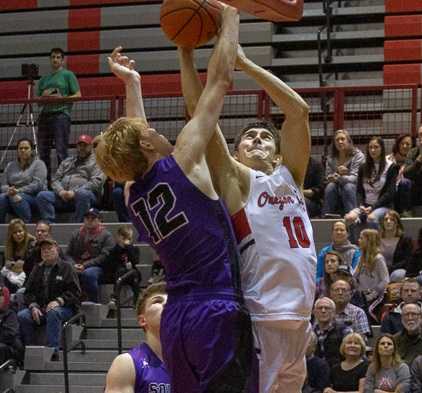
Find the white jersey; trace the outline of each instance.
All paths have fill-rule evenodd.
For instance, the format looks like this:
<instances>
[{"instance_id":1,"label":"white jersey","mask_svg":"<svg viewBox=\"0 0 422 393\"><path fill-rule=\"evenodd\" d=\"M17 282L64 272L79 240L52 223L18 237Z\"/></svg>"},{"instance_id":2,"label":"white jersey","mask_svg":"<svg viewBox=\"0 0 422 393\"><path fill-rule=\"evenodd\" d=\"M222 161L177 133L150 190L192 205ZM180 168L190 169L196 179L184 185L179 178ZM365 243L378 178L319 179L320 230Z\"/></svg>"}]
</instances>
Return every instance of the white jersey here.
<instances>
[{"instance_id":1,"label":"white jersey","mask_svg":"<svg viewBox=\"0 0 422 393\"><path fill-rule=\"evenodd\" d=\"M253 320L306 320L310 319L315 294L316 256L312 226L306 210L304 199L287 168L280 165L271 175L251 170L250 194L245 207L232 217L236 233L241 259L241 272L242 286L246 303Z\"/></svg>"}]
</instances>

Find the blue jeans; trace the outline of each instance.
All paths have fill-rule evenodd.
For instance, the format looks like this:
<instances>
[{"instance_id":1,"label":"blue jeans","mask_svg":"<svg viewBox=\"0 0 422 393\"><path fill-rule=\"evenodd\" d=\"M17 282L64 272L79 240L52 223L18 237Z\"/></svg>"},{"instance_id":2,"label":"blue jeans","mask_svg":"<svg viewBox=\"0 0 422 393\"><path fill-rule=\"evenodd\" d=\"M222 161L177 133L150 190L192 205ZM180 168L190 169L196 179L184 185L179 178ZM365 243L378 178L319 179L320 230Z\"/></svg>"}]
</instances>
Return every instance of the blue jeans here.
<instances>
[{"instance_id":1,"label":"blue jeans","mask_svg":"<svg viewBox=\"0 0 422 393\"><path fill-rule=\"evenodd\" d=\"M51 170L50 153L53 139L54 139L57 157L57 162L58 164L69 156L67 150L69 142L69 137L71 125L71 118L66 114L61 112L59 113L41 113L38 122L38 150L40 159L43 160L47 167L49 174Z\"/></svg>"},{"instance_id":2,"label":"blue jeans","mask_svg":"<svg viewBox=\"0 0 422 393\"><path fill-rule=\"evenodd\" d=\"M35 197L25 193L21 193L17 194L22 198L20 202L14 202L5 192L0 195L0 223L5 223L7 213L11 213L22 219L26 223L31 222L32 216L32 211L36 210L37 207Z\"/></svg>"},{"instance_id":3,"label":"blue jeans","mask_svg":"<svg viewBox=\"0 0 422 393\"><path fill-rule=\"evenodd\" d=\"M43 191L39 193L36 198L36 203L38 207L41 219L50 222L55 222L55 210L68 211L75 211L72 222L82 222L84 215L96 202L95 194L91 191L83 189L75 190L75 198L71 201L65 201L62 199L52 191Z\"/></svg>"},{"instance_id":4,"label":"blue jeans","mask_svg":"<svg viewBox=\"0 0 422 393\"><path fill-rule=\"evenodd\" d=\"M46 315L44 314L40 319L40 325L46 324L47 332L47 343L49 347L52 347L58 350L60 345L60 338L62 323L71 318L74 314L72 308L64 306L65 307L57 307L49 311ZM18 317L20 328L20 333L25 345L31 345L34 341L34 332L36 327L38 326L32 318L32 314L30 308L26 308L18 312Z\"/></svg>"},{"instance_id":5,"label":"blue jeans","mask_svg":"<svg viewBox=\"0 0 422 393\"><path fill-rule=\"evenodd\" d=\"M82 290L87 294L88 300L93 302L98 303L99 295L99 283L102 278L103 274L103 268L96 266L86 268L83 272L78 274Z\"/></svg>"},{"instance_id":6,"label":"blue jeans","mask_svg":"<svg viewBox=\"0 0 422 393\"><path fill-rule=\"evenodd\" d=\"M347 183L343 184L330 182L326 185L324 196L324 202L322 212L322 214L332 213L333 214L339 213L340 214L347 213L357 207L357 189L356 184L351 183ZM342 205L344 212L340 210L340 205Z\"/></svg>"},{"instance_id":7,"label":"blue jeans","mask_svg":"<svg viewBox=\"0 0 422 393\"><path fill-rule=\"evenodd\" d=\"M124 188L120 186L116 186L113 188L112 195L113 205L118 216L119 222L128 222L130 221L126 205L125 206L124 193Z\"/></svg>"}]
</instances>

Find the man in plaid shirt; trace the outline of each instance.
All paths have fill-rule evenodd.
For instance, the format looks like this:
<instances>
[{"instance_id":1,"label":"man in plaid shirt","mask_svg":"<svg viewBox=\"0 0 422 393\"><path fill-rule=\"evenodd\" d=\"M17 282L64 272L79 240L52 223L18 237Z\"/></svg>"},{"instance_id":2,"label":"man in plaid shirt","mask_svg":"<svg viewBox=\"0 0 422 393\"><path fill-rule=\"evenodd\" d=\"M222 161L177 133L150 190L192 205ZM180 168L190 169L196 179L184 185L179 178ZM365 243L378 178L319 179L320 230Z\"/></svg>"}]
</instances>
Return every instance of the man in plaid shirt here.
<instances>
[{"instance_id":1,"label":"man in plaid shirt","mask_svg":"<svg viewBox=\"0 0 422 393\"><path fill-rule=\"evenodd\" d=\"M336 306L336 321L340 324L348 325L356 332L360 334L365 338L372 333L368 321L367 317L363 309L350 303L352 295L352 289L349 282L342 280L337 280L330 286L330 297L334 302Z\"/></svg>"}]
</instances>

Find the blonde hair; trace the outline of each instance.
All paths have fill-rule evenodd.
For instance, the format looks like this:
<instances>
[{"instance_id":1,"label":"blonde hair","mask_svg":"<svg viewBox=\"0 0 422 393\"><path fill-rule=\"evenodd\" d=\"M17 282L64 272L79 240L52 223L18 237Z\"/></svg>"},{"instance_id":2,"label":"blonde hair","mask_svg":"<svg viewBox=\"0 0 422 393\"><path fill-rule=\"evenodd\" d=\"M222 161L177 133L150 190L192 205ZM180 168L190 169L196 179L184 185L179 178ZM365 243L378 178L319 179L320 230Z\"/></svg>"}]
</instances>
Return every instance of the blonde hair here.
<instances>
[{"instance_id":1,"label":"blonde hair","mask_svg":"<svg viewBox=\"0 0 422 393\"><path fill-rule=\"evenodd\" d=\"M348 334L344 337L340 346L340 353L345 359L345 355L344 351L346 343L348 339L355 339L358 341L361 348L361 352L360 355L362 356L365 354L366 350L366 345L364 340L360 334L355 332L353 332Z\"/></svg>"},{"instance_id":2,"label":"blonde hair","mask_svg":"<svg viewBox=\"0 0 422 393\"><path fill-rule=\"evenodd\" d=\"M94 146L97 164L107 176L114 180L124 181L134 180L137 176L141 175L145 172L147 165L147 161L140 148L139 143L143 132L148 129L148 125L145 120L138 118L132 118L122 117L113 122L101 135L96 137L94 141Z\"/></svg>"},{"instance_id":3,"label":"blonde hair","mask_svg":"<svg viewBox=\"0 0 422 393\"><path fill-rule=\"evenodd\" d=\"M9 222L7 235L5 251L5 260L14 260L17 254L23 257L27 250L30 242L35 239L28 231L26 226L23 220L18 218L14 219ZM22 242L18 244L15 241L13 237L14 232L19 228L17 227L21 227L24 233L24 238Z\"/></svg>"},{"instance_id":4,"label":"blonde hair","mask_svg":"<svg viewBox=\"0 0 422 393\"><path fill-rule=\"evenodd\" d=\"M400 237L402 236L404 232L404 228L399 213L392 209L389 209L385 214L383 218L380 222L380 226L381 238L384 238L386 230L385 229L384 221L387 216L391 216L394 220L396 223L396 230L395 235L396 237Z\"/></svg>"},{"instance_id":5,"label":"blonde hair","mask_svg":"<svg viewBox=\"0 0 422 393\"><path fill-rule=\"evenodd\" d=\"M361 247L361 257L357 268L357 272L361 271L364 264L367 269L371 272L374 270L375 266L376 256L380 251L380 236L377 230L373 229L366 229L361 232L361 236L365 238L367 244L363 247Z\"/></svg>"}]
</instances>

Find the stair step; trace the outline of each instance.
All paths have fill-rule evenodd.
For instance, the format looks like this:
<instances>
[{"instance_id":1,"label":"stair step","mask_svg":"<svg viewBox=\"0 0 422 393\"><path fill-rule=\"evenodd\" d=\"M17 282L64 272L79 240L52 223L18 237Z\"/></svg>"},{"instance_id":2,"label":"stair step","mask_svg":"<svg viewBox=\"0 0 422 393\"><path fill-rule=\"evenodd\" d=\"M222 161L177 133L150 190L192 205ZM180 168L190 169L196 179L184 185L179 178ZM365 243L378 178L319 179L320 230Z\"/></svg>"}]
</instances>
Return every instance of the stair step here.
<instances>
[{"instance_id":1,"label":"stair step","mask_svg":"<svg viewBox=\"0 0 422 393\"><path fill-rule=\"evenodd\" d=\"M87 328L87 334L86 339L104 339L108 340L117 339L117 329L113 328ZM122 333L125 339L134 340L140 340L144 335L142 330L138 327L139 328L124 328Z\"/></svg>"},{"instance_id":2,"label":"stair step","mask_svg":"<svg viewBox=\"0 0 422 393\"><path fill-rule=\"evenodd\" d=\"M105 386L105 379L106 373L69 373L69 381L70 385L80 385L101 386ZM64 385L64 377L63 373L55 373L47 372L43 373L33 372L29 376L29 380L28 384L33 385Z\"/></svg>"},{"instance_id":3,"label":"stair step","mask_svg":"<svg viewBox=\"0 0 422 393\"><path fill-rule=\"evenodd\" d=\"M68 363L68 367L69 371L98 371L107 372L112 362L112 361L105 362L91 361L73 361ZM63 361L50 361L46 363L46 369L50 371L63 371Z\"/></svg>"},{"instance_id":4,"label":"stair step","mask_svg":"<svg viewBox=\"0 0 422 393\"><path fill-rule=\"evenodd\" d=\"M111 340L97 339L87 339L83 340L87 348L92 349L103 349L105 350L110 349L114 349L114 351L117 347L117 336L116 339ZM122 340L122 345L123 349L128 349L133 347L139 344L142 340L138 340L136 339L132 340L128 340L124 336Z\"/></svg>"},{"instance_id":5,"label":"stair step","mask_svg":"<svg viewBox=\"0 0 422 393\"><path fill-rule=\"evenodd\" d=\"M97 362L97 361L106 363L107 362L111 363L114 358L118 355L118 351L114 349L115 350L88 350L84 353L77 350L72 351L68 353L68 361L73 362L89 362L87 361ZM60 352L60 363L63 359L63 354L64 353ZM116 344L117 347L117 341Z\"/></svg>"},{"instance_id":6,"label":"stair step","mask_svg":"<svg viewBox=\"0 0 422 393\"><path fill-rule=\"evenodd\" d=\"M124 318L126 319L122 319L122 327L125 328L134 328L139 327L137 320L134 318ZM117 327L117 319L108 318L104 320L103 320L101 324L104 328L108 327L113 328Z\"/></svg>"},{"instance_id":7,"label":"stair step","mask_svg":"<svg viewBox=\"0 0 422 393\"><path fill-rule=\"evenodd\" d=\"M63 385L21 385L15 388L16 393L64 393L65 390ZM104 393L104 386L94 386L86 385L88 386L78 385L70 385L70 393Z\"/></svg>"}]
</instances>

